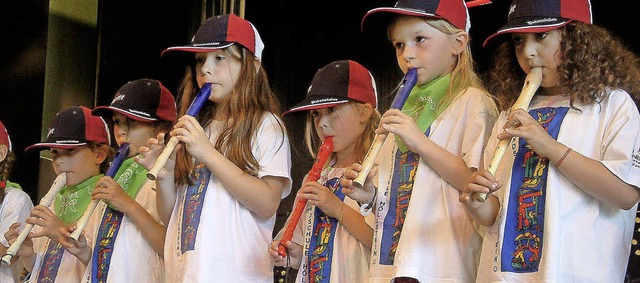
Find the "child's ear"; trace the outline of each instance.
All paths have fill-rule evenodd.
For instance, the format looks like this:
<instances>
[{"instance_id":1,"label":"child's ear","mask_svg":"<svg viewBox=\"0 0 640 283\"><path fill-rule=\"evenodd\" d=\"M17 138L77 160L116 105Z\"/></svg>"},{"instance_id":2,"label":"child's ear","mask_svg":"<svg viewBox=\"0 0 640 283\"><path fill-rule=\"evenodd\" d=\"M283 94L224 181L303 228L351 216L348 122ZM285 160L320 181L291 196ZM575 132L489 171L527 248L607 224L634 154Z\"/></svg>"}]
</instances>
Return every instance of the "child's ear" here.
<instances>
[{"instance_id":1,"label":"child's ear","mask_svg":"<svg viewBox=\"0 0 640 283\"><path fill-rule=\"evenodd\" d=\"M96 155L96 163L98 164L102 164L104 161L109 155L109 147L105 145L103 145L98 147L97 147L95 151Z\"/></svg>"},{"instance_id":2,"label":"child's ear","mask_svg":"<svg viewBox=\"0 0 640 283\"><path fill-rule=\"evenodd\" d=\"M7 146L3 144L4 145L0 145L0 162L4 161L6 157L8 154L8 148Z\"/></svg>"},{"instance_id":3,"label":"child's ear","mask_svg":"<svg viewBox=\"0 0 640 283\"><path fill-rule=\"evenodd\" d=\"M452 43L453 44L452 49L452 53L455 57L456 56L460 55L466 48L469 41L469 34L465 32L460 32L456 34Z\"/></svg>"}]
</instances>

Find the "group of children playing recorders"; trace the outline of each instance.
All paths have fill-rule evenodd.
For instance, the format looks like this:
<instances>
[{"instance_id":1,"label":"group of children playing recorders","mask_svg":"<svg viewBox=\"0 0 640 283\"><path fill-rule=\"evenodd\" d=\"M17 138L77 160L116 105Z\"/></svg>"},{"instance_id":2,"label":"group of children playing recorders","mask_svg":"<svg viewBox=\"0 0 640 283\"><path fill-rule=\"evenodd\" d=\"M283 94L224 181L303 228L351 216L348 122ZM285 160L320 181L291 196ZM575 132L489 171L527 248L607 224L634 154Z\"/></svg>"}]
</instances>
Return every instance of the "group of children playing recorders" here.
<instances>
[{"instance_id":1,"label":"group of children playing recorders","mask_svg":"<svg viewBox=\"0 0 640 283\"><path fill-rule=\"evenodd\" d=\"M50 205L33 205L19 185L7 181L14 157L8 133L0 122L0 244L0 252L4 254L27 225L34 225L8 265L0 267L1 282L273 282L273 266L295 268L295 282L624 282L640 191L640 116L636 102L640 94L640 60L613 34L594 24L590 0L513 0L505 24L483 42L495 52L484 82L476 71L471 49L469 9L480 1L446 0L399 0L394 6L371 9L362 18L363 33L388 39L395 52L397 67L403 74L416 73L404 103L382 112L373 74L359 62L340 58L317 69L304 99L283 113L262 63L264 44L254 24L230 13L204 20L189 44L167 48L161 55L166 60L185 55L190 60L175 96L157 80L144 78L122 84L110 105L94 107L74 106L63 109L51 121L46 139L25 149L50 150L54 172L66 180ZM283 115L306 115L303 146L321 167L305 176L295 198L296 209L280 232L274 231L277 210L282 199L292 192L291 149ZM117 149L128 145L128 154L113 176L107 174ZM331 144L326 162L319 157L327 141ZM206 97L194 112L192 107L200 95ZM159 167L153 181L146 174ZM77 222L87 213L86 224Z\"/></svg>"}]
</instances>

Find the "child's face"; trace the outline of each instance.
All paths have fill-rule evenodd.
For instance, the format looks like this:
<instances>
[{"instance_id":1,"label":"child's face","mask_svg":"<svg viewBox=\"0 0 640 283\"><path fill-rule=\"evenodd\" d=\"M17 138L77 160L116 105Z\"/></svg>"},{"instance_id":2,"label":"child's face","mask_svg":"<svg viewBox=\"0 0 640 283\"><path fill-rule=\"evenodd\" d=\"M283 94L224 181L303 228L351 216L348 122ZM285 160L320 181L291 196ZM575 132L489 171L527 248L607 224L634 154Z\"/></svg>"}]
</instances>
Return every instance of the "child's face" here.
<instances>
[{"instance_id":1,"label":"child's face","mask_svg":"<svg viewBox=\"0 0 640 283\"><path fill-rule=\"evenodd\" d=\"M328 136L333 136L333 142L334 146L333 151L337 153L338 158L338 162L349 162L349 160L340 160L341 155L352 157L355 145L364 129L370 115L366 115L363 111L359 111L357 107L352 103L344 103L337 106L314 110L310 110L316 132L321 140Z\"/></svg>"},{"instance_id":2,"label":"child's face","mask_svg":"<svg viewBox=\"0 0 640 283\"><path fill-rule=\"evenodd\" d=\"M120 113L114 112L112 119L114 129L114 136L118 146L122 145L125 141L129 143L129 158L138 154L138 148L141 146L146 145L147 140L152 137L155 137L155 133L151 123L142 122L131 119Z\"/></svg>"},{"instance_id":3,"label":"child's face","mask_svg":"<svg viewBox=\"0 0 640 283\"><path fill-rule=\"evenodd\" d=\"M207 82L211 83L211 93L209 100L215 103L219 103L232 92L235 85L238 80L241 69L241 62L235 57L231 53L227 52L231 48L227 48L205 53L195 53L196 63L195 69L196 71L196 79L199 87L202 87Z\"/></svg>"},{"instance_id":4,"label":"child's face","mask_svg":"<svg viewBox=\"0 0 640 283\"><path fill-rule=\"evenodd\" d=\"M562 35L560 30L556 29L547 32L539 33L517 33L512 35L512 39L514 43L516 56L519 64L523 71L528 74L532 67L542 67L542 71L543 77L541 87L555 87L559 85L558 67L562 59L562 52L561 47Z\"/></svg>"},{"instance_id":5,"label":"child's face","mask_svg":"<svg viewBox=\"0 0 640 283\"><path fill-rule=\"evenodd\" d=\"M394 20L389 29L389 37L396 51L396 55L399 66L405 74L409 68L418 68L418 79L417 84L422 85L449 73L454 69L457 58L457 53L455 52L451 37L428 24L422 19L418 17L404 16L400 16Z\"/></svg>"},{"instance_id":6,"label":"child's face","mask_svg":"<svg viewBox=\"0 0 640 283\"><path fill-rule=\"evenodd\" d=\"M58 176L61 172L66 172L66 185L74 186L84 181L93 176L100 174L100 165L106 157L106 150L93 150L88 146L81 146L69 149L51 148L52 163L55 172Z\"/></svg>"}]
</instances>

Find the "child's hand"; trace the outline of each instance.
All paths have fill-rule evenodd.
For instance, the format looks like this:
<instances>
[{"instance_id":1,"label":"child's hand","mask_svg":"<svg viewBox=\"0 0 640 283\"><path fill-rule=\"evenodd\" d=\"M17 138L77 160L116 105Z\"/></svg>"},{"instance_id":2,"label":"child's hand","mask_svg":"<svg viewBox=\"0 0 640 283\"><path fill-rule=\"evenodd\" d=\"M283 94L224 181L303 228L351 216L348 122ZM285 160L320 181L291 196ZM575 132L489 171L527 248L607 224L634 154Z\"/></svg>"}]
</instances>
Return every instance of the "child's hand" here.
<instances>
[{"instance_id":1,"label":"child's hand","mask_svg":"<svg viewBox=\"0 0 640 283\"><path fill-rule=\"evenodd\" d=\"M544 129L539 122L534 119L530 114L523 109L519 108L511 112L507 121L503 127L505 131L497 136L500 139L509 139L515 136L516 137L524 138L534 151L539 155L544 157L548 157L553 147L559 143L549 135Z\"/></svg>"},{"instance_id":2,"label":"child's hand","mask_svg":"<svg viewBox=\"0 0 640 283\"><path fill-rule=\"evenodd\" d=\"M396 109L391 109L383 114L378 130L376 128L376 134L391 133L395 134L401 138L406 145L408 149L414 152L417 152L419 147L427 137L425 135L418 127L413 118L407 115L400 110Z\"/></svg>"},{"instance_id":3,"label":"child's hand","mask_svg":"<svg viewBox=\"0 0 640 283\"><path fill-rule=\"evenodd\" d=\"M151 170L155 164L157 158L161 154L165 147L165 141L164 143L165 133L159 133L156 138L149 138L147 141L147 146L142 146L138 149L139 155L134 157L134 161L138 163L146 169ZM175 158L177 150L182 146L178 144L170 156L167 160L164 166L158 173L156 177L160 180L164 179L169 174L166 172L173 172L175 165Z\"/></svg>"},{"instance_id":4,"label":"child's hand","mask_svg":"<svg viewBox=\"0 0 640 283\"><path fill-rule=\"evenodd\" d=\"M34 255L33 244L31 239L33 235L32 233L29 233L14 256L25 257L29 257ZM11 245L15 242L21 230L19 228L20 224L21 223L17 222L10 225L9 229L5 232L4 236L7 241Z\"/></svg>"},{"instance_id":5,"label":"child's hand","mask_svg":"<svg viewBox=\"0 0 640 283\"><path fill-rule=\"evenodd\" d=\"M308 182L303 184L303 185L297 193L297 197L307 199L308 204L316 206L322 210L326 215L336 218L340 215L343 203L330 189L324 186L317 182Z\"/></svg>"},{"instance_id":6,"label":"child's hand","mask_svg":"<svg viewBox=\"0 0 640 283\"><path fill-rule=\"evenodd\" d=\"M480 172L477 171L472 174L463 189L463 192L459 198L459 201L472 208L477 208L484 203L478 201L473 198L472 193L483 193L485 194L492 193L501 188L502 184L500 181L496 181L495 177L488 170L484 170Z\"/></svg>"},{"instance_id":7,"label":"child's hand","mask_svg":"<svg viewBox=\"0 0 640 283\"><path fill-rule=\"evenodd\" d=\"M378 168L377 164L373 166L366 179L363 185L363 188L361 189L356 188L353 184L353 180L355 180L363 169L362 165L358 163L354 163L345 171L341 180L342 189L343 193L353 199L361 203L369 203L374 197L376 190L372 179L377 178Z\"/></svg>"},{"instance_id":8,"label":"child's hand","mask_svg":"<svg viewBox=\"0 0 640 283\"><path fill-rule=\"evenodd\" d=\"M302 246L299 245L288 240L285 244L287 251L287 255L290 261L288 266L298 269L300 265L301 261L302 253ZM280 241L275 239L270 245L268 251L273 261L275 266L282 266L287 267L287 259L281 256L278 252L278 248Z\"/></svg>"},{"instance_id":9,"label":"child's hand","mask_svg":"<svg viewBox=\"0 0 640 283\"><path fill-rule=\"evenodd\" d=\"M97 182L96 187L92 193L92 198L98 200L102 200L117 210L122 212L126 214L128 209L134 207L135 200L128 196L122 187L112 178L108 176L104 176Z\"/></svg>"},{"instance_id":10,"label":"child's hand","mask_svg":"<svg viewBox=\"0 0 640 283\"><path fill-rule=\"evenodd\" d=\"M171 133L172 136L176 136L184 145L189 153L197 160L204 160L206 155L211 153L211 150L216 151L208 136L198 121L193 116L185 115L179 119Z\"/></svg>"},{"instance_id":11,"label":"child's hand","mask_svg":"<svg viewBox=\"0 0 640 283\"><path fill-rule=\"evenodd\" d=\"M53 213L49 208L41 205L36 205L31 213L30 218L27 218L26 223L33 224L43 228L39 231L33 234L33 238L45 236L52 240L57 242L60 235L59 229L65 226L58 216Z\"/></svg>"},{"instance_id":12,"label":"child's hand","mask_svg":"<svg viewBox=\"0 0 640 283\"><path fill-rule=\"evenodd\" d=\"M70 236L77 227L75 223L67 227L61 227L59 231L60 235L58 242L70 253L75 256L86 265L89 261L92 251L92 247L88 246L84 231L80 233L78 240L76 240Z\"/></svg>"}]
</instances>

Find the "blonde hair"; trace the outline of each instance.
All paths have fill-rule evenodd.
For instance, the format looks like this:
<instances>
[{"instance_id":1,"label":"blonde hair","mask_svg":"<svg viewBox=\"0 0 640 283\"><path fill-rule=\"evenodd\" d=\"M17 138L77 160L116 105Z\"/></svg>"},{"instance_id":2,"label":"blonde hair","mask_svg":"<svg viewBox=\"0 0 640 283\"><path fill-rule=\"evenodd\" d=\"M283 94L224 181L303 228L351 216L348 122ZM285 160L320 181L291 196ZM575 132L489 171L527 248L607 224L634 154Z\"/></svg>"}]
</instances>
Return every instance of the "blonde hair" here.
<instances>
[{"instance_id":1,"label":"blonde hair","mask_svg":"<svg viewBox=\"0 0 640 283\"><path fill-rule=\"evenodd\" d=\"M480 90L485 94L490 96L483 84L475 69L475 63L473 59L469 42L468 41L464 49L458 56L456 61L456 65L451 73L451 83L445 96L440 102L438 106L448 105L457 98L462 95L463 92L471 86ZM461 33L469 34L467 32L456 27L444 19L419 17L426 23L450 37L454 37ZM387 32L388 38L395 21L394 19L388 26Z\"/></svg>"},{"instance_id":2,"label":"blonde hair","mask_svg":"<svg viewBox=\"0 0 640 283\"><path fill-rule=\"evenodd\" d=\"M238 81L234 87L225 104L219 105L206 101L196 118L205 128L211 124L215 115L220 114L229 117L224 123L221 131L214 145L217 150L233 163L245 172L255 176L259 168L259 164L252 152L252 140L258 129L265 113L276 116L284 136L286 131L279 115L280 111L280 103L270 87L267 75L264 69L260 64L256 64L255 57L250 51L239 45L235 44L223 49L230 57L241 62L241 69ZM178 104L178 117L183 116L199 90L196 80L194 67L192 64L187 70L178 91L179 95ZM174 172L177 185L191 184L190 173L194 166L192 158L183 146L177 153L176 168Z\"/></svg>"},{"instance_id":3,"label":"blonde hair","mask_svg":"<svg viewBox=\"0 0 640 283\"><path fill-rule=\"evenodd\" d=\"M355 110L360 112L361 115L367 112L370 107L371 109L371 115L367 121L363 131L357 139L358 142L355 147L354 150L356 161L362 162L369 148L375 137L375 129L378 127L381 116L380 112L369 104L353 101L349 101L348 103L352 105ZM322 142L318 136L314 127L313 117L311 111L307 111L307 115L305 127L305 145L310 155L314 158L316 158L316 153ZM332 153L332 158L334 157Z\"/></svg>"}]
</instances>

